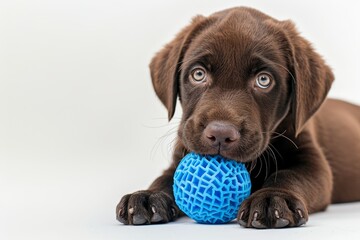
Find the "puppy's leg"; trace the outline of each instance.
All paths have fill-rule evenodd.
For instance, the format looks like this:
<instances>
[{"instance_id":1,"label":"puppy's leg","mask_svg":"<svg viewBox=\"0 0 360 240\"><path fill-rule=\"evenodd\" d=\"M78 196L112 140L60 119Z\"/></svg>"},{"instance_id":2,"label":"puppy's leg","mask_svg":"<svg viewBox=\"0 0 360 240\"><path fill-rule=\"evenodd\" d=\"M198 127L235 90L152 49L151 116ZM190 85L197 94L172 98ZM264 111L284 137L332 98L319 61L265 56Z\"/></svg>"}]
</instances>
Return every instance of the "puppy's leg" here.
<instances>
[{"instance_id":1,"label":"puppy's leg","mask_svg":"<svg viewBox=\"0 0 360 240\"><path fill-rule=\"evenodd\" d=\"M294 227L302 225L308 220L308 214L314 212L324 210L331 201L332 181L332 177L330 167L321 151L309 138L304 138L308 140L298 144L299 148L291 159L286 160L291 161L288 168L280 170L276 173L273 173L265 182L262 188L254 193L241 204L237 219L239 224L245 227L262 228L271 228Z\"/></svg>"},{"instance_id":2,"label":"puppy's leg","mask_svg":"<svg viewBox=\"0 0 360 240\"><path fill-rule=\"evenodd\" d=\"M155 180L147 190L139 191L124 196L120 201L116 208L116 216L117 220L124 224L139 225L155 223L166 223L175 220L182 214L175 203L173 195L173 191L172 187L173 183L173 176L176 168L179 162L186 153L182 144L178 143L175 148L172 165L163 174Z\"/></svg>"}]
</instances>

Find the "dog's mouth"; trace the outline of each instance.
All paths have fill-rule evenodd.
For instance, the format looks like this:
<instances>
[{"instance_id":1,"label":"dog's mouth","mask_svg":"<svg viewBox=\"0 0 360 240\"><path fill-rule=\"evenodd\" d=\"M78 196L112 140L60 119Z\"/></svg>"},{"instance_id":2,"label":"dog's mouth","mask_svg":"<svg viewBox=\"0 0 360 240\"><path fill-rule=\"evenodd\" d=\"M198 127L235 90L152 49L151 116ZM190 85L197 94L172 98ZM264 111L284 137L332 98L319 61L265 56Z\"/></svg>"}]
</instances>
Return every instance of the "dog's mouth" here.
<instances>
[{"instance_id":1,"label":"dog's mouth","mask_svg":"<svg viewBox=\"0 0 360 240\"><path fill-rule=\"evenodd\" d=\"M222 147L220 143L218 146L205 146L202 144L184 144L189 151L204 155L221 155L222 157L244 163L251 162L255 160L265 152L266 148L266 144L261 144L261 142L254 142L251 146L239 145L235 147L231 148ZM201 143L201 141L194 141L198 143Z\"/></svg>"},{"instance_id":2,"label":"dog's mouth","mask_svg":"<svg viewBox=\"0 0 360 240\"><path fill-rule=\"evenodd\" d=\"M201 151L199 152L195 150L194 152L205 155L220 155L225 158L228 159L234 160L238 162L246 163L247 162L251 162L258 158L263 152L263 151L254 150L252 151L247 152L237 151L235 152L227 150L221 150L220 148L218 149L211 149L207 151Z\"/></svg>"}]
</instances>

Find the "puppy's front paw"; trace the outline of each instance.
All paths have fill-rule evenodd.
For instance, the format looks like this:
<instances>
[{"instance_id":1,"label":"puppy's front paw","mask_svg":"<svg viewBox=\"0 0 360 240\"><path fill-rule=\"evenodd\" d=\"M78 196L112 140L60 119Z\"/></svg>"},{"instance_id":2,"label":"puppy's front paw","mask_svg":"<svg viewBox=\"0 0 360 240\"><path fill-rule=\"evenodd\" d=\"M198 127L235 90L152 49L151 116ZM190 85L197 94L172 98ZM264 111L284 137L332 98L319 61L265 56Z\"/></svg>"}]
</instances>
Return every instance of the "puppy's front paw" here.
<instances>
[{"instance_id":1,"label":"puppy's front paw","mask_svg":"<svg viewBox=\"0 0 360 240\"><path fill-rule=\"evenodd\" d=\"M178 217L180 212L173 199L170 195L164 192L139 191L132 194L125 195L118 204L116 208L116 216L117 220L124 224L137 225L149 224L154 223L166 223L174 220Z\"/></svg>"},{"instance_id":2,"label":"puppy's front paw","mask_svg":"<svg viewBox=\"0 0 360 240\"><path fill-rule=\"evenodd\" d=\"M240 208L237 219L239 224L244 227L263 228L274 228L293 227L300 226L306 223L308 219L308 211L303 201L290 192L283 190L266 188L256 192L243 202Z\"/></svg>"}]
</instances>

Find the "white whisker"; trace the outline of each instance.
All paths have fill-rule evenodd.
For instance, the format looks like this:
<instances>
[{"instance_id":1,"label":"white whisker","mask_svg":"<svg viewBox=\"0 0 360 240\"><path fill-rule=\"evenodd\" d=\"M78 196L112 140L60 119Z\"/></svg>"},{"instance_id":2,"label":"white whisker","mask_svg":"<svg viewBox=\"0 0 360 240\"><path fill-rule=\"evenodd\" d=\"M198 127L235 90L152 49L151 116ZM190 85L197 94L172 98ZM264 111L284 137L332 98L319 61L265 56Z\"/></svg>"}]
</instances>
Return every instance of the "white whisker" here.
<instances>
[{"instance_id":1,"label":"white whisker","mask_svg":"<svg viewBox=\"0 0 360 240\"><path fill-rule=\"evenodd\" d=\"M275 134L279 134L277 136L272 138L273 139L279 137L283 137L284 138L294 145L296 149L297 148L298 150L298 147L295 142L288 137L283 134L287 131L285 131L282 133L274 132Z\"/></svg>"}]
</instances>

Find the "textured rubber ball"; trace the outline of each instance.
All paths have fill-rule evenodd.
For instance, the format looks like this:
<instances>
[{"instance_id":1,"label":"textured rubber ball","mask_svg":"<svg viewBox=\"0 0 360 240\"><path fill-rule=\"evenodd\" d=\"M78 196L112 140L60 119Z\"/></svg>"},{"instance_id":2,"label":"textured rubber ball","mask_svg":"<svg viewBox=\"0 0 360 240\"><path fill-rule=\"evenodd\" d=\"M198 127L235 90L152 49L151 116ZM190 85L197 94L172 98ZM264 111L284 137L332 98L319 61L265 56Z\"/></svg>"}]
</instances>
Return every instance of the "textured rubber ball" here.
<instances>
[{"instance_id":1,"label":"textured rubber ball","mask_svg":"<svg viewBox=\"0 0 360 240\"><path fill-rule=\"evenodd\" d=\"M243 164L230 159L226 159L219 155L202 155L194 153L189 153L182 159L177 168L174 175L174 179L173 190L176 203L181 210L187 215L199 223L216 224L226 223L232 221L236 216L241 203L244 200L251 194L251 185L250 176L246 168Z\"/></svg>"}]
</instances>

